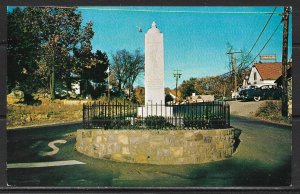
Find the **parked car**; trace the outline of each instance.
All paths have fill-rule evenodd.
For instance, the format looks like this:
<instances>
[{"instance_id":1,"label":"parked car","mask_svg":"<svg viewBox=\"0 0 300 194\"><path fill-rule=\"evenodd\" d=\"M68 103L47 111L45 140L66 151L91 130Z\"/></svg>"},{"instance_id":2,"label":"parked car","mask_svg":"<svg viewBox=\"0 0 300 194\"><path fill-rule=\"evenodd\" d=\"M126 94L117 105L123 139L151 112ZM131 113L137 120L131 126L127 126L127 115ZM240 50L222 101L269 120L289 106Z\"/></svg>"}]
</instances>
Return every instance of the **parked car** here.
<instances>
[{"instance_id":1,"label":"parked car","mask_svg":"<svg viewBox=\"0 0 300 194\"><path fill-rule=\"evenodd\" d=\"M251 86L250 88L243 90L242 89L239 93L240 99L245 100L251 100L258 101L266 99L280 99L282 94L282 89L274 85L262 85L260 86Z\"/></svg>"}]
</instances>

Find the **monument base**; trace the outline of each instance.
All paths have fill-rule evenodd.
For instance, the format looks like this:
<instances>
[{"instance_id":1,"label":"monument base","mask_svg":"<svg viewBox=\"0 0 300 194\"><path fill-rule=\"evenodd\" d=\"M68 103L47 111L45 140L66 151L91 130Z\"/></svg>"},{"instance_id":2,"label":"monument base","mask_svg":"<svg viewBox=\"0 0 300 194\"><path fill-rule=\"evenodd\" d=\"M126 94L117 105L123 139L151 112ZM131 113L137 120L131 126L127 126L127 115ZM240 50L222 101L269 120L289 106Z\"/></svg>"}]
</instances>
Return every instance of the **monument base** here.
<instances>
[{"instance_id":1,"label":"monument base","mask_svg":"<svg viewBox=\"0 0 300 194\"><path fill-rule=\"evenodd\" d=\"M138 107L138 111L137 115L138 117L142 117L155 116L172 117L173 115L173 107L168 107L164 105L154 106L156 105L150 106L152 105L146 105L142 107Z\"/></svg>"}]
</instances>

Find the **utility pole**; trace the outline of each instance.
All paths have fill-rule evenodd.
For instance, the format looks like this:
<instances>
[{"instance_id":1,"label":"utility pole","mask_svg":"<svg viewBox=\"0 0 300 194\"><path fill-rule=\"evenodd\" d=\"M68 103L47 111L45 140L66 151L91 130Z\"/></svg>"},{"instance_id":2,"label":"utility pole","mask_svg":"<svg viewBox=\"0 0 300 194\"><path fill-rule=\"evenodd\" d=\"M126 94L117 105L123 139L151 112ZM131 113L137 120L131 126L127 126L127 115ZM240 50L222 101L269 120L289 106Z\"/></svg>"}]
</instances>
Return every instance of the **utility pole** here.
<instances>
[{"instance_id":1,"label":"utility pole","mask_svg":"<svg viewBox=\"0 0 300 194\"><path fill-rule=\"evenodd\" d=\"M236 95L237 89L237 83L236 68L236 62L237 58L236 57L236 53L241 53L241 51L236 51L238 52L228 52L225 54L229 54L231 55L231 59L230 64L231 62L233 70L234 84L234 92Z\"/></svg>"},{"instance_id":2,"label":"utility pole","mask_svg":"<svg viewBox=\"0 0 300 194\"><path fill-rule=\"evenodd\" d=\"M283 33L282 60L282 116L287 117L288 115L288 100L287 81L287 66L288 48L288 37L289 19L289 14L290 10L289 6L285 6L284 8L284 12L282 20L283 22Z\"/></svg>"},{"instance_id":3,"label":"utility pole","mask_svg":"<svg viewBox=\"0 0 300 194\"><path fill-rule=\"evenodd\" d=\"M177 94L178 88L177 90L178 84L178 80L181 76L182 74L179 72L182 70L177 70L179 69L173 71L175 72L173 74L176 79L176 97L175 101L177 101Z\"/></svg>"}]
</instances>

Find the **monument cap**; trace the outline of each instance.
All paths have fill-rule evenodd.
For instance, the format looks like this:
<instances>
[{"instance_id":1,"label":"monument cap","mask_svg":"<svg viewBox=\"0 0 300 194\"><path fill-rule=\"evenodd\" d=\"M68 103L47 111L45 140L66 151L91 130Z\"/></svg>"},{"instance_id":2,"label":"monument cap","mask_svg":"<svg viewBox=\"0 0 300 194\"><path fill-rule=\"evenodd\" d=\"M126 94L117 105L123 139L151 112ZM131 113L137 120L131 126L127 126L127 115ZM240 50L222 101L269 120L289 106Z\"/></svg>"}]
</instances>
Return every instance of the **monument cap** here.
<instances>
[{"instance_id":1,"label":"monument cap","mask_svg":"<svg viewBox=\"0 0 300 194\"><path fill-rule=\"evenodd\" d=\"M152 27L158 28L157 27L155 21L152 22Z\"/></svg>"},{"instance_id":2,"label":"monument cap","mask_svg":"<svg viewBox=\"0 0 300 194\"><path fill-rule=\"evenodd\" d=\"M148 31L147 33L161 33L159 29L158 29L155 21L153 21L151 27Z\"/></svg>"}]
</instances>

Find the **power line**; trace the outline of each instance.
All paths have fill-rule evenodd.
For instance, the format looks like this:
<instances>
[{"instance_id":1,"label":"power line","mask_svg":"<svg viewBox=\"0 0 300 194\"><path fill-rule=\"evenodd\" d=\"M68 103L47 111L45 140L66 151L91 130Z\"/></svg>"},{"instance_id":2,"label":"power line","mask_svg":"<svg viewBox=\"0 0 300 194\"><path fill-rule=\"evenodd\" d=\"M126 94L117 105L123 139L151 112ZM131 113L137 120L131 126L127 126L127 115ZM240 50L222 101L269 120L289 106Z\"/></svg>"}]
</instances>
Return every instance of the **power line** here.
<instances>
[{"instance_id":1,"label":"power line","mask_svg":"<svg viewBox=\"0 0 300 194\"><path fill-rule=\"evenodd\" d=\"M282 22L282 20L281 20L274 31L273 32L272 34L262 48L252 61L248 64L248 66L254 62L255 60L261 53L264 49L275 34Z\"/></svg>"},{"instance_id":2,"label":"power line","mask_svg":"<svg viewBox=\"0 0 300 194\"><path fill-rule=\"evenodd\" d=\"M247 65L243 68L240 70L244 70L248 68L255 60L261 53L270 41L277 31L280 26L282 22L282 20L281 20L273 32L269 38L263 46L262 48L252 61ZM225 73L219 76L224 76L230 74L231 74L232 71Z\"/></svg>"},{"instance_id":3,"label":"power line","mask_svg":"<svg viewBox=\"0 0 300 194\"><path fill-rule=\"evenodd\" d=\"M269 14L273 15L274 13L281 16L282 13L280 12L237 12L219 12L203 11L199 11L173 10L164 10L146 9L133 9L115 8L108 8L90 7L72 7L54 6L42 6L40 7L51 8L72 9L85 10L106 11L123 12L139 12L158 13L181 13L200 14L254 14L271 15Z\"/></svg>"},{"instance_id":4,"label":"power line","mask_svg":"<svg viewBox=\"0 0 300 194\"><path fill-rule=\"evenodd\" d=\"M93 10L104 11L108 11L127 12L143 12L162 13L182 13L201 14L265 14L269 15L269 14L273 15L275 13L273 12L219 12L201 11L190 11L172 10L166 10L140 9L126 9L108 8L98 8L82 7L78 7L79 10ZM275 14L281 14L279 12Z\"/></svg>"},{"instance_id":5,"label":"power line","mask_svg":"<svg viewBox=\"0 0 300 194\"><path fill-rule=\"evenodd\" d=\"M277 7L275 7L272 14L271 14L263 28L256 40L255 42L246 56L246 59L248 57L256 45L262 35L269 23L272 17L275 12ZM242 64L241 62L240 66Z\"/></svg>"},{"instance_id":6,"label":"power line","mask_svg":"<svg viewBox=\"0 0 300 194\"><path fill-rule=\"evenodd\" d=\"M256 40L255 42L248 53L247 54L244 59L239 65L237 68L238 69L240 69L245 59L249 56L253 49L256 45L262 35L269 23L273 15L274 14L271 14L269 18L263 28ZM264 45L263 47L251 62L243 68L241 69L244 70L249 67L249 65L253 63L258 56L259 56L271 39L274 35L275 33L278 29L281 23L282 22L280 22L270 37ZM221 75L219 76L225 76L232 73L232 71L230 71ZM275 7L272 13L274 13L275 13L277 7Z\"/></svg>"},{"instance_id":7,"label":"power line","mask_svg":"<svg viewBox=\"0 0 300 194\"><path fill-rule=\"evenodd\" d=\"M280 26L282 22L282 20L281 20L273 32L269 38L263 46L262 48L252 61L247 65L243 68L240 70L244 70L248 68L255 60L261 53L270 41L277 31ZM224 76L228 74L231 74L232 71L225 73L219 76Z\"/></svg>"},{"instance_id":8,"label":"power line","mask_svg":"<svg viewBox=\"0 0 300 194\"><path fill-rule=\"evenodd\" d=\"M256 39L256 40L251 48L247 54L244 58L242 62L238 65L237 69L241 68L241 67L243 63L248 57L258 42L262 35L269 23L272 17L275 12L277 7L275 7L272 13L268 19L262 30L259 35Z\"/></svg>"}]
</instances>

